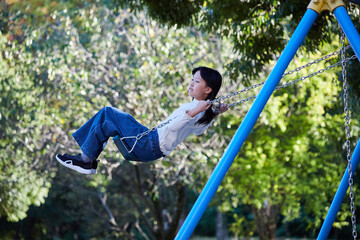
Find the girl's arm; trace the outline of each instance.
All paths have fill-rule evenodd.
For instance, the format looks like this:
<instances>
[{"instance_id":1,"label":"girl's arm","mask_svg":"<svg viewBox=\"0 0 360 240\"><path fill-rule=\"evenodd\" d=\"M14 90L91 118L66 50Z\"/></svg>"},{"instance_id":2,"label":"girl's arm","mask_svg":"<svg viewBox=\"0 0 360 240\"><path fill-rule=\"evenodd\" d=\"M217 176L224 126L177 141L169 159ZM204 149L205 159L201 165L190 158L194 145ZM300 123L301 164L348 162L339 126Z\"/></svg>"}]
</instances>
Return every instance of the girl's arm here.
<instances>
[{"instance_id":1,"label":"girl's arm","mask_svg":"<svg viewBox=\"0 0 360 240\"><path fill-rule=\"evenodd\" d=\"M196 107L190 110L187 110L186 113L192 118L198 114L199 113L205 111L211 106L210 101L210 100L205 101L201 100L203 101L199 101Z\"/></svg>"},{"instance_id":2,"label":"girl's arm","mask_svg":"<svg viewBox=\"0 0 360 240\"><path fill-rule=\"evenodd\" d=\"M198 114L199 113L204 111L208 109L211 105L209 100L205 101L199 101L199 102L196 107L192 109L187 111L186 113L192 118ZM228 105L229 104L223 103L219 103L215 108L215 115L217 116L229 110Z\"/></svg>"}]
</instances>

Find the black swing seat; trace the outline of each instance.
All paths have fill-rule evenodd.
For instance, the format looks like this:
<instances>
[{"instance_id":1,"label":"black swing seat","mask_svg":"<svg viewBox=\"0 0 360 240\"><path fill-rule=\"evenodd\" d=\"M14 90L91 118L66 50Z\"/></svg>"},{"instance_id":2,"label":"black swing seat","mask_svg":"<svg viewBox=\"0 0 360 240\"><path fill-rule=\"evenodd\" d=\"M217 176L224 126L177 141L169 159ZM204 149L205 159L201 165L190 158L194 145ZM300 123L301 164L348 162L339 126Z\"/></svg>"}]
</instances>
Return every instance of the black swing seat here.
<instances>
[{"instance_id":1,"label":"black swing seat","mask_svg":"<svg viewBox=\"0 0 360 240\"><path fill-rule=\"evenodd\" d=\"M129 152L130 147L125 142L121 140L119 135L118 135L114 137L113 140L118 149L125 159L126 160L131 161L138 161L137 157L131 152Z\"/></svg>"}]
</instances>

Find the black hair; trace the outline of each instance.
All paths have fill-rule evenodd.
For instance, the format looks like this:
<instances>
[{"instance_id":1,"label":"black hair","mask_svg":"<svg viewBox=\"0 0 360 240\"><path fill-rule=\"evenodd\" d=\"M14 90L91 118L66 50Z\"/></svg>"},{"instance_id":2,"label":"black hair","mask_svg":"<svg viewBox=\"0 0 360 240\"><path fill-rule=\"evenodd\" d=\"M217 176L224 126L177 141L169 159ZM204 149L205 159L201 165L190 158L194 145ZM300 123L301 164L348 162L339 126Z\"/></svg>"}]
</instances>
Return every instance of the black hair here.
<instances>
[{"instance_id":1,"label":"black hair","mask_svg":"<svg viewBox=\"0 0 360 240\"><path fill-rule=\"evenodd\" d=\"M194 76L197 71L200 71L200 75L202 79L206 82L207 86L211 88L212 92L208 94L207 98L204 100L210 100L210 101L215 99L217 94L220 89L222 82L222 77L220 73L216 70L206 67L200 66L202 67L193 68L192 73ZM211 105L205 112L204 116L197 121L197 124L207 124L211 122L214 118L215 114L212 109Z\"/></svg>"}]
</instances>

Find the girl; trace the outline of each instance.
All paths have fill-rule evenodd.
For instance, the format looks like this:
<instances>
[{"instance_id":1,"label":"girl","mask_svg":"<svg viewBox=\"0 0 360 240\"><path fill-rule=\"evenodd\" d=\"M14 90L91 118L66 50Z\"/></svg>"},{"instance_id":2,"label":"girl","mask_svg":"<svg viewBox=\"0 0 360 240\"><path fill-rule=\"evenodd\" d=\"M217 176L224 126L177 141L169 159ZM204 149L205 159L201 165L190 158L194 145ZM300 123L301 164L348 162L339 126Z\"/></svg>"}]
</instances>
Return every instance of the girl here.
<instances>
[{"instance_id":1,"label":"girl","mask_svg":"<svg viewBox=\"0 0 360 240\"><path fill-rule=\"evenodd\" d=\"M171 121L163 127L151 132L140 139L137 143L132 153L141 161L152 161L167 155L190 134L200 135L212 124L216 116L228 110L228 104L218 104L213 112L210 101L215 99L222 82L222 77L218 71L207 67L199 67L192 70L193 77L190 83L188 90L189 95L194 99L190 102L182 105L169 116L163 123L171 119ZM56 154L57 161L63 165L80 173L87 174L92 174L96 173L98 163L97 159L104 147L108 139L117 135L122 136L135 136L148 130L148 129L139 123L130 115L112 107L105 107L97 113L77 131L73 135L83 153L76 155L63 154L65 155ZM129 146L133 146L135 139L126 139L124 140Z\"/></svg>"}]
</instances>

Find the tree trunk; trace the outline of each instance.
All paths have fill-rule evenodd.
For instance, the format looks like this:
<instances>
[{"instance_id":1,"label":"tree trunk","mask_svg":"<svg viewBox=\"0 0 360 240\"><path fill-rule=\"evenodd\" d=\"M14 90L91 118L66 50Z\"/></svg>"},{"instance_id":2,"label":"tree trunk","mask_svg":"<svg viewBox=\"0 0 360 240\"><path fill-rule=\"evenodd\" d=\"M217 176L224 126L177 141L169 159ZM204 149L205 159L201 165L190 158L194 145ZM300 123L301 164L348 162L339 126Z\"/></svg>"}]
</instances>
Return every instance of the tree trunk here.
<instances>
[{"instance_id":1,"label":"tree trunk","mask_svg":"<svg viewBox=\"0 0 360 240\"><path fill-rule=\"evenodd\" d=\"M228 240L228 231L225 217L224 216L221 211L217 208L216 227L216 239L219 240Z\"/></svg>"},{"instance_id":2,"label":"tree trunk","mask_svg":"<svg viewBox=\"0 0 360 240\"><path fill-rule=\"evenodd\" d=\"M255 220L260 240L275 240L276 229L276 225L277 221L276 221L279 211L278 207L265 204L263 208L259 209L258 209L254 206L251 207L253 213L255 217Z\"/></svg>"},{"instance_id":3,"label":"tree trunk","mask_svg":"<svg viewBox=\"0 0 360 240\"><path fill-rule=\"evenodd\" d=\"M170 224L169 230L167 231L167 235L168 239L174 239L176 236L178 228L182 225L181 221L182 221L183 212L186 200L186 186L182 185L179 181L176 185L177 192L177 196L175 208L173 212L173 220Z\"/></svg>"}]
</instances>

